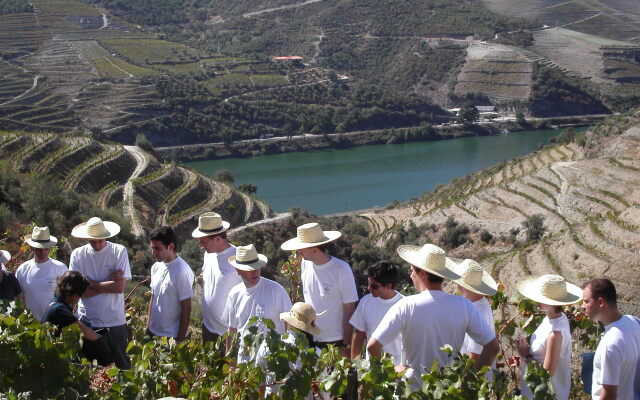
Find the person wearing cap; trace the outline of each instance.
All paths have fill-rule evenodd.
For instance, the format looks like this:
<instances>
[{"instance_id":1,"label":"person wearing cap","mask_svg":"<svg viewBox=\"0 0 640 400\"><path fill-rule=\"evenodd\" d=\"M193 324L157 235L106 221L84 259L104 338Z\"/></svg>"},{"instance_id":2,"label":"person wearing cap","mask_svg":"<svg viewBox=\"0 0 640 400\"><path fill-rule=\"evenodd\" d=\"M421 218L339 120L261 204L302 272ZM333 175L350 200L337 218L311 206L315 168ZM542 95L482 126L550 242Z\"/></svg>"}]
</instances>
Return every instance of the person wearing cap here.
<instances>
[{"instance_id":1,"label":"person wearing cap","mask_svg":"<svg viewBox=\"0 0 640 400\"><path fill-rule=\"evenodd\" d=\"M301 276L304 300L320 313L317 325L322 326L322 330L318 335L314 335L315 344L321 348L330 345L334 345L341 348L341 352L344 357L351 357L352 332L353 328L349 321L354 311L358 296L354 277L351 268L348 263L330 255L326 252L325 245L339 238L342 234L337 231L323 231L318 223L309 223L298 227L296 237L284 242L280 247L286 251L296 251L302 256L301 267Z\"/></svg>"},{"instance_id":2,"label":"person wearing cap","mask_svg":"<svg viewBox=\"0 0 640 400\"><path fill-rule=\"evenodd\" d=\"M4 263L9 261L12 258L9 252L5 250L0 250L0 263L2 263L2 267L0 270L0 300L6 300L11 301L15 299L16 297L20 297L22 293L22 289L19 282L13 273L9 272L4 266Z\"/></svg>"},{"instance_id":3,"label":"person wearing cap","mask_svg":"<svg viewBox=\"0 0 640 400\"><path fill-rule=\"evenodd\" d=\"M551 377L551 383L557 399L562 400L568 399L571 385L571 360L572 342L569 321L562 311L562 306L575 303L580 300L582 292L580 288L567 282L564 278L558 275L548 274L523 280L517 286L518 292L525 297L536 302L539 310L545 312L545 317L532 336L529 343L523 336L516 341L518 354L526 361L522 365L522 375L521 384L522 394L529 399L533 399L533 393L524 380L526 366L528 362L537 361L548 371Z\"/></svg>"},{"instance_id":4,"label":"person wearing cap","mask_svg":"<svg viewBox=\"0 0 640 400\"><path fill-rule=\"evenodd\" d=\"M224 317L227 322L228 332L239 333L240 343L237 362L247 362L251 359L244 351L244 334L249 325L249 320L253 317L265 318L274 321L275 329L280 334L284 333L284 326L280 318L281 313L291 310L291 301L285 289L276 282L261 276L261 271L268 263L267 257L257 253L254 244L244 246L237 246L235 255L228 258L229 263L236 268L238 274L243 282L233 287L229 293L224 313ZM259 320L259 333L265 333L265 325ZM232 337L227 337L227 352L231 346Z\"/></svg>"},{"instance_id":5,"label":"person wearing cap","mask_svg":"<svg viewBox=\"0 0 640 400\"><path fill-rule=\"evenodd\" d=\"M406 245L399 246L397 250L400 257L411 265L411 278L418 294L405 297L390 308L372 335L367 347L372 357L379 358L384 346L389 346L401 333L403 360L406 365L398 369L410 368L405 375L409 380L411 389L416 390L421 387L421 374L430 368L436 359L442 366L449 362L449 355L440 349L446 345L450 345L454 351L460 351L466 333L484 348L475 363L478 368L491 364L500 349L495 335L470 301L462 297L442 292L444 278L454 280L461 277L452 270L452 262L446 256L444 250L432 244L427 244L421 247Z\"/></svg>"},{"instance_id":6,"label":"person wearing cap","mask_svg":"<svg viewBox=\"0 0 640 400\"><path fill-rule=\"evenodd\" d=\"M130 369L130 360L126 353L129 340L125 314L124 295L127 280L131 280L131 274L127 250L124 246L107 240L120 232L120 227L117 223L103 220L97 217L92 217L87 221L76 226L72 230L71 235L76 238L88 241L86 244L73 250L70 257L70 270L78 271L87 279L90 285L78 303L78 314L90 321L93 328L102 331L114 357L115 365L121 369Z\"/></svg>"},{"instance_id":7,"label":"person wearing cap","mask_svg":"<svg viewBox=\"0 0 640 400\"><path fill-rule=\"evenodd\" d=\"M49 227L33 227L32 234L25 237L25 241L30 247L34 255L33 259L27 261L19 266L15 275L23 291L25 307L31 311L37 321L42 322L46 310L53 297L56 285L57 279L61 276L68 270L65 264L56 260L49 258L49 254L52 248L57 245L57 238L50 235Z\"/></svg>"},{"instance_id":8,"label":"person wearing cap","mask_svg":"<svg viewBox=\"0 0 640 400\"><path fill-rule=\"evenodd\" d=\"M168 337L175 338L178 342L187 339L192 304L194 276L192 269L177 253L177 236L170 226L162 226L150 232L150 245L154 258L158 261L151 267L151 288L152 296L150 300L147 325L148 332L151 336Z\"/></svg>"},{"instance_id":9,"label":"person wearing cap","mask_svg":"<svg viewBox=\"0 0 640 400\"><path fill-rule=\"evenodd\" d=\"M471 301L494 334L495 334L495 328L493 312L487 296L494 296L497 292L498 286L494 279L484 270L480 264L473 260L469 259L465 259L455 267L455 272L462 277L454 281L461 296ZM472 359L477 359L482 350L482 346L465 334L465 338L460 353L469 355ZM491 380L493 375L491 370L486 375L487 380ZM495 361L492 365L492 369L495 369Z\"/></svg>"},{"instance_id":10,"label":"person wearing cap","mask_svg":"<svg viewBox=\"0 0 640 400\"><path fill-rule=\"evenodd\" d=\"M585 282L582 286L582 308L591 320L601 322L604 326L605 331L599 342L594 356L591 393L593 398L598 400L621 399L640 400L640 319L634 316L621 314L617 306L617 294L614 284L607 278L597 278Z\"/></svg>"},{"instance_id":11,"label":"person wearing cap","mask_svg":"<svg viewBox=\"0 0 640 400\"><path fill-rule=\"evenodd\" d=\"M236 249L227 239L226 233L230 226L227 221L223 221L221 216L214 212L206 212L199 217L198 227L193 231L192 236L198 240L201 248L205 250L202 272L203 279L202 310L203 317L202 332L203 342L216 341L227 329L227 321L223 321L223 314L230 289L243 281L229 261L229 257L235 255Z\"/></svg>"},{"instance_id":12,"label":"person wearing cap","mask_svg":"<svg viewBox=\"0 0 640 400\"><path fill-rule=\"evenodd\" d=\"M398 277L398 270L394 265L387 261L381 261L374 264L367 269L368 289L370 293L362 297L356 309L349 322L354 327L355 331L352 341L351 354L352 360L360 357L363 343L366 343L365 339L369 339L388 310L404 296L396 291L395 287ZM384 351L392 356L394 365L400 365L402 344L401 338L399 335L389 346L385 346Z\"/></svg>"}]
</instances>

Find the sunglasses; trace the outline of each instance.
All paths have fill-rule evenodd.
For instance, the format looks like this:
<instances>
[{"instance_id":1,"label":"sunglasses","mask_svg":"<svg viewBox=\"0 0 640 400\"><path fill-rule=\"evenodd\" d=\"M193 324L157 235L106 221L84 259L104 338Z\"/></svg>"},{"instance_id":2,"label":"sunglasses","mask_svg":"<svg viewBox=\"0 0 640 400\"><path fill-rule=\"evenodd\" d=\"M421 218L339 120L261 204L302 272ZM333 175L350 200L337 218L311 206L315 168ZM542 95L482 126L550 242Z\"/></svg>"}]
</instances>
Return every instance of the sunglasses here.
<instances>
[{"instance_id":1,"label":"sunglasses","mask_svg":"<svg viewBox=\"0 0 640 400\"><path fill-rule=\"evenodd\" d=\"M374 283L368 282L367 288L368 286L369 290L376 290L382 286L383 285L377 284L379 283Z\"/></svg>"}]
</instances>

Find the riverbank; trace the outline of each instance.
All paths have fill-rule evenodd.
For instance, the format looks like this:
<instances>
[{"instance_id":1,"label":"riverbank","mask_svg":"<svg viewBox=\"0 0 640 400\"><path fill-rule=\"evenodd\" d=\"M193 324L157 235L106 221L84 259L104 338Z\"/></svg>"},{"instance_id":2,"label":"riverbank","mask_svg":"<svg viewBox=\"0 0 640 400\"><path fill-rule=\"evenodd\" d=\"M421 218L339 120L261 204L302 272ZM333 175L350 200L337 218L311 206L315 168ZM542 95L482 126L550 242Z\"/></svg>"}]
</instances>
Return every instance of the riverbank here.
<instances>
[{"instance_id":1,"label":"riverbank","mask_svg":"<svg viewBox=\"0 0 640 400\"><path fill-rule=\"evenodd\" d=\"M514 121L501 121L483 122L466 127L460 124L431 126L427 125L415 127L393 129L361 131L318 135L309 134L287 137L276 137L264 139L254 139L238 141L231 144L213 143L156 148L156 154L165 161L178 161L185 162L231 158L241 158L262 155L328 149L337 149L368 145L432 141L474 136L489 136L499 134L505 130L511 132L534 129L564 128L570 126L582 126L591 125L607 117L603 115L586 115L549 118L533 118L528 120L528 124L524 126L518 124Z\"/></svg>"}]
</instances>

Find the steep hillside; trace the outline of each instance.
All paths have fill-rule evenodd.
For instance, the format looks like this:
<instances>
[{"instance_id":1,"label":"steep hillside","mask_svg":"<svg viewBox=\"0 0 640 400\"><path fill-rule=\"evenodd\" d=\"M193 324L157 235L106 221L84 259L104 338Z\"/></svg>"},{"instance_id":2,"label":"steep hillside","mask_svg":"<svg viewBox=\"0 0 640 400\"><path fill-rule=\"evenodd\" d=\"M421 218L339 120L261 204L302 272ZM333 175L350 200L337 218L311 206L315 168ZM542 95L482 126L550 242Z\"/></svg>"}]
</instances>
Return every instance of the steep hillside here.
<instances>
[{"instance_id":1,"label":"steep hillside","mask_svg":"<svg viewBox=\"0 0 640 400\"><path fill-rule=\"evenodd\" d=\"M451 248L450 254L455 257L477 259L506 285L508 292L513 293L515 282L528 274L559 273L576 283L594 276L606 275L614 279L619 288L624 309L637 313L640 308L635 284L640 277L640 179L640 111L631 115L612 118L594 128L576 142L550 146L530 155L464 178L396 208L363 214L358 216L369 223L374 239L380 243L417 225L423 241L432 241ZM528 240L523 222L537 214L542 216L546 232L541 240Z\"/></svg>"},{"instance_id":2,"label":"steep hillside","mask_svg":"<svg viewBox=\"0 0 640 400\"><path fill-rule=\"evenodd\" d=\"M94 196L96 205L103 209L115 206L121 207L123 214L128 217L133 235L142 236L152 228L165 224L171 225L182 235L187 235L197 224L197 217L205 211L217 211L235 226L271 217L272 213L268 206L256 199L237 192L234 188L179 165L171 164L160 164L153 156L136 146L123 146L119 144L104 144L85 137L46 133L0 132L0 154L22 172L29 172L56 177L65 189Z\"/></svg>"}]
</instances>

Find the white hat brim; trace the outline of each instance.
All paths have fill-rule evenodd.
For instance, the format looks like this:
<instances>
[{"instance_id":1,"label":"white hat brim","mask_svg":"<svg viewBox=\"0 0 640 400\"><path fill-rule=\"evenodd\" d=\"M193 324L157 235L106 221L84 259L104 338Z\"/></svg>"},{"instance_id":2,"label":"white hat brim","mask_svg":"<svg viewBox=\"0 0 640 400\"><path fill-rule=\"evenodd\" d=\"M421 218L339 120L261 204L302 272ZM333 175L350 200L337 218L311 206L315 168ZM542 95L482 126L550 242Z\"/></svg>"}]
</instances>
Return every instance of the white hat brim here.
<instances>
[{"instance_id":1,"label":"white hat brim","mask_svg":"<svg viewBox=\"0 0 640 400\"><path fill-rule=\"evenodd\" d=\"M561 299L552 299L546 296L541 293L541 286L537 277L533 277L520 282L517 286L518 292L525 297L530 299L538 303L555 306L560 306L574 304L581 300L582 296L582 289L575 285L565 281L567 292L565 297Z\"/></svg>"},{"instance_id":2,"label":"white hat brim","mask_svg":"<svg viewBox=\"0 0 640 400\"><path fill-rule=\"evenodd\" d=\"M230 226L230 223L226 221L222 221L222 225L220 230L216 230L215 232L202 232L198 226L192 233L192 238L197 238L216 235L224 232L228 230Z\"/></svg>"},{"instance_id":3,"label":"white hat brim","mask_svg":"<svg viewBox=\"0 0 640 400\"><path fill-rule=\"evenodd\" d=\"M483 269L483 273L481 281L478 285L472 285L463 279L463 275L465 271L460 262L455 265L454 271L462 278L454 280L455 283L475 293L487 296L492 296L496 294L498 289L498 285L497 283L486 270Z\"/></svg>"},{"instance_id":4,"label":"white hat brim","mask_svg":"<svg viewBox=\"0 0 640 400\"><path fill-rule=\"evenodd\" d=\"M307 324L293 317L290 312L285 312L280 314L280 319L287 322L290 325L296 328L311 334L314 335L319 335L320 331L317 327Z\"/></svg>"},{"instance_id":5,"label":"white hat brim","mask_svg":"<svg viewBox=\"0 0 640 400\"><path fill-rule=\"evenodd\" d=\"M298 237L293 238L281 244L281 249L287 251L291 251L303 249L313 247L319 246L333 241L341 237L341 232L337 231L323 231L323 235L328 239L323 241L317 242L304 242L300 241Z\"/></svg>"},{"instance_id":6,"label":"white hat brim","mask_svg":"<svg viewBox=\"0 0 640 400\"><path fill-rule=\"evenodd\" d=\"M11 260L11 255L8 251L4 250L0 250L0 263L5 263Z\"/></svg>"},{"instance_id":7,"label":"white hat brim","mask_svg":"<svg viewBox=\"0 0 640 400\"><path fill-rule=\"evenodd\" d=\"M398 255L405 261L412 265L429 273L446 279L455 280L461 278L454 270L456 263L447 257L445 257L445 262L444 269L439 271L431 269L423 263L420 252L421 246L406 245L402 245L397 248Z\"/></svg>"},{"instance_id":8,"label":"white hat brim","mask_svg":"<svg viewBox=\"0 0 640 400\"><path fill-rule=\"evenodd\" d=\"M258 254L258 260L250 264L241 264L236 261L236 257L235 255L228 258L228 262L237 269L245 271L252 271L259 270L265 267L268 262L268 258L262 254Z\"/></svg>"},{"instance_id":9,"label":"white hat brim","mask_svg":"<svg viewBox=\"0 0 640 400\"><path fill-rule=\"evenodd\" d=\"M56 237L52 236L49 237L49 241L47 242L37 242L31 239L30 235L25 238L26 243L30 246L36 248L52 248L56 246L58 241Z\"/></svg>"},{"instance_id":10,"label":"white hat brim","mask_svg":"<svg viewBox=\"0 0 640 400\"><path fill-rule=\"evenodd\" d=\"M86 222L76 225L72 230L71 235L76 238L92 240L93 239L106 239L115 236L120 232L121 228L117 223L109 221L102 221L107 232L105 235L95 236L89 235Z\"/></svg>"}]
</instances>

